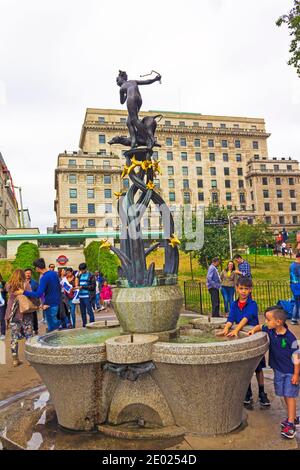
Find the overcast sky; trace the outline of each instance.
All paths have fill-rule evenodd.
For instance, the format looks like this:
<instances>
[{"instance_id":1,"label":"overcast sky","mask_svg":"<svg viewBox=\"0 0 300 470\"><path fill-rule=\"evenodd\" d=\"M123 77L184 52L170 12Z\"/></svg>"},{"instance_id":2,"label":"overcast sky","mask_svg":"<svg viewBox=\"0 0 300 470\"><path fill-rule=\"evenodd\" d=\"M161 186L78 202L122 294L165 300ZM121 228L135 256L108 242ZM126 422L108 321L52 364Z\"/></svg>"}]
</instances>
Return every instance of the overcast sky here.
<instances>
[{"instance_id":1,"label":"overcast sky","mask_svg":"<svg viewBox=\"0 0 300 470\"><path fill-rule=\"evenodd\" d=\"M291 8L292 0L170 0L126 0L54 0L50 1L30 0L0 0L0 150L13 176L14 184L22 186L24 206L29 208L33 225L44 229L55 222L54 201L54 173L58 152L77 150L86 107L119 108L119 91L114 81L120 68L127 71L130 78L137 78L153 69L162 73L162 85L143 88L143 110L155 109L265 118L267 130L272 133L269 142L269 156L300 158L299 134L300 122L300 81L294 69L287 65L290 38L286 27L279 28L274 24L277 18Z\"/></svg>"}]
</instances>

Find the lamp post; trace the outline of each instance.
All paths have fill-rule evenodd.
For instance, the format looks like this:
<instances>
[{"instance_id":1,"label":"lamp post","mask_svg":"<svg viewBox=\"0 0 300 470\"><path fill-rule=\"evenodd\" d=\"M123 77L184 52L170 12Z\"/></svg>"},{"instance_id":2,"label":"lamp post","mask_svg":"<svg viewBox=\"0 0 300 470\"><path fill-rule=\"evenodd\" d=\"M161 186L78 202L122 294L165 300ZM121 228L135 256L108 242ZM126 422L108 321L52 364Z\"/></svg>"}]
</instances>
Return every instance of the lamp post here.
<instances>
[{"instance_id":1,"label":"lamp post","mask_svg":"<svg viewBox=\"0 0 300 470\"><path fill-rule=\"evenodd\" d=\"M24 212L23 208L22 193L22 189L20 186L16 186L12 184L6 183L5 186L5 188L9 188L11 189L12 187L19 190L19 195L21 211L21 224L20 222L21 228L24 228L25 225L24 220ZM19 215L18 218L19 220Z\"/></svg>"}]
</instances>

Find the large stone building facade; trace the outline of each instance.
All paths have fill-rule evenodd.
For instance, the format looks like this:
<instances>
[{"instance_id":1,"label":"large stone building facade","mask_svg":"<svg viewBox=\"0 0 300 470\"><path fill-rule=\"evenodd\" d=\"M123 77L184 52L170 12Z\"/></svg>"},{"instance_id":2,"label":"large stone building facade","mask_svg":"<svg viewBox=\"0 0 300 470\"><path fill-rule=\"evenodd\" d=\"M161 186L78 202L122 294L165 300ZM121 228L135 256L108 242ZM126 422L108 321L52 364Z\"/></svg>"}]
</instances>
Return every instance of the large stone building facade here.
<instances>
[{"instance_id":1,"label":"large stone building facade","mask_svg":"<svg viewBox=\"0 0 300 470\"><path fill-rule=\"evenodd\" d=\"M186 203L203 205L216 204L224 206L238 215L247 214L251 220L257 216L274 226L298 224L298 211L300 203L300 174L298 162L294 160L269 160L268 155L267 140L270 135L266 130L264 120L256 118L213 116L190 113L180 113L160 111L140 112L140 117L147 116L160 115L156 132L157 141L162 147L155 147L154 158L159 160L162 173L154 182L165 201L174 210ZM119 222L116 210L117 200L114 194L129 186L128 177L122 179L121 174L125 161L123 154L125 147L120 145L109 145L110 138L118 135L127 136L126 110L96 109L87 108L82 128L78 152L60 154L55 172L57 231L80 230L87 227L106 227L117 229Z\"/></svg>"}]
</instances>

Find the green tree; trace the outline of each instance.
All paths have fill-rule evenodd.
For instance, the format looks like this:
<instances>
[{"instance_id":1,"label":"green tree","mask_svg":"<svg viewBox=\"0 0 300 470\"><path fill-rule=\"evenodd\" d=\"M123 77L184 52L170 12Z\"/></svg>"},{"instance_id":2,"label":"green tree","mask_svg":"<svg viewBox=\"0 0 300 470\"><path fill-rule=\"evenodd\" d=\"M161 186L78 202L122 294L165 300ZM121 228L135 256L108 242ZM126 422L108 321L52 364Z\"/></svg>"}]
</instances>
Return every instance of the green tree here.
<instances>
[{"instance_id":1,"label":"green tree","mask_svg":"<svg viewBox=\"0 0 300 470\"><path fill-rule=\"evenodd\" d=\"M86 263L89 270L93 272L97 270L101 271L102 273L109 283L115 283L118 277L118 271L119 261L116 255L112 254L111 252L106 249L99 249L102 242L92 241L84 250L84 254Z\"/></svg>"},{"instance_id":2,"label":"green tree","mask_svg":"<svg viewBox=\"0 0 300 470\"><path fill-rule=\"evenodd\" d=\"M33 277L37 278L37 274L33 265L34 260L40 257L39 249L37 245L33 243L27 242L23 242L18 248L15 260L13 262L13 266L14 270L17 269L22 269L31 268L33 271Z\"/></svg>"},{"instance_id":3,"label":"green tree","mask_svg":"<svg viewBox=\"0 0 300 470\"><path fill-rule=\"evenodd\" d=\"M233 242L233 246L236 248L247 246L251 248L255 248L255 267L257 264L257 249L266 245L274 242L274 236L268 225L259 221L252 225L244 223L239 224L234 227L232 235Z\"/></svg>"},{"instance_id":4,"label":"green tree","mask_svg":"<svg viewBox=\"0 0 300 470\"><path fill-rule=\"evenodd\" d=\"M229 258L229 242L228 225L204 225L204 242L203 247L199 250L195 251L194 255L198 260L199 263L202 267L207 268L211 262L212 259L217 256L220 258L221 262ZM206 211L204 220L206 221L214 219L221 219L228 220L228 211L224 208L212 205L210 205Z\"/></svg>"},{"instance_id":5,"label":"green tree","mask_svg":"<svg viewBox=\"0 0 300 470\"><path fill-rule=\"evenodd\" d=\"M290 30L290 35L292 38L289 51L291 53L291 57L288 63L296 68L298 76L300 77L300 0L294 0L294 6L287 14L282 16L277 20L276 25L280 26L284 23L288 25L288 29Z\"/></svg>"}]
</instances>

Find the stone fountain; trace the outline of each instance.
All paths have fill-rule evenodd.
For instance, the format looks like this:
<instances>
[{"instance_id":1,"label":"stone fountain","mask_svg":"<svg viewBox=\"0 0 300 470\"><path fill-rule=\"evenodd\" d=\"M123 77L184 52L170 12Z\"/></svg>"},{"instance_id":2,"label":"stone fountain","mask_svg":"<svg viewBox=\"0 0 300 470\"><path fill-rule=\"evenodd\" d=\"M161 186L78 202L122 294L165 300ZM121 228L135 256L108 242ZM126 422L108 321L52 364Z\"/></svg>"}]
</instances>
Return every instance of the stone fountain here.
<instances>
[{"instance_id":1,"label":"stone fountain","mask_svg":"<svg viewBox=\"0 0 300 470\"><path fill-rule=\"evenodd\" d=\"M129 137L117 136L111 140L111 144L119 143L131 148L125 152L125 163L122 177L129 176L131 184L127 192L116 193L118 209L122 223L119 249L106 241L101 248L111 250L121 261L118 286L113 293L113 306L120 325L101 322L88 325L87 329L51 333L43 337L30 339L26 345L26 357L41 376L50 394L60 426L70 430L83 431L97 430L109 436L128 439L157 439L182 436L187 432L208 435L228 433L239 427L243 418L243 399L255 369L268 347L267 335L262 333L249 337L243 332L234 340L216 338L216 333L225 323L226 319L200 317L181 327L178 320L184 297L177 282L180 242L175 233L172 214L155 188L154 179L160 171L159 161L153 159L153 146L159 146L155 138L156 116L139 119L138 115L142 102L138 86L152 83L161 79L160 75L148 80L128 80L126 72L120 72L117 80L122 105L127 99ZM163 221L164 238L145 249L140 221L151 201L157 206ZM165 257L163 275L158 276L153 262L147 267L146 259L149 253L158 248L164 249Z\"/></svg>"}]
</instances>

